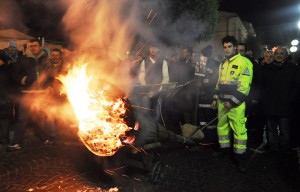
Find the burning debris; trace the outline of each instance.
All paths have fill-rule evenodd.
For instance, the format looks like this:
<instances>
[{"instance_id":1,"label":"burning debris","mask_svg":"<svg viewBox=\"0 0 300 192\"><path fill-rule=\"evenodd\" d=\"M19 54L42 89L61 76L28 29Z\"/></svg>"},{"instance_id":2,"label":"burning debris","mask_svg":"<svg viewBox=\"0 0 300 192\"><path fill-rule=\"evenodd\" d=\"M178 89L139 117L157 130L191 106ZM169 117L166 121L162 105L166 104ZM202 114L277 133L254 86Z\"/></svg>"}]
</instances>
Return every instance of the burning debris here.
<instances>
[{"instance_id":1,"label":"burning debris","mask_svg":"<svg viewBox=\"0 0 300 192\"><path fill-rule=\"evenodd\" d=\"M126 112L125 103L121 98L112 97L112 85L108 83L104 83L102 86L96 85L97 88L91 86L92 77L88 77L86 71L86 64L81 67L75 67L70 70L66 76L60 76L59 78L63 84L63 91L67 96L76 115L76 119L79 129L78 134L81 140L91 152L98 156L110 156L115 154L119 148L123 146L121 139L122 138L126 140L125 132L130 130L123 118ZM128 141L132 142L135 138L129 138Z\"/></svg>"},{"instance_id":2,"label":"burning debris","mask_svg":"<svg viewBox=\"0 0 300 192\"><path fill-rule=\"evenodd\" d=\"M78 134L81 140L91 152L98 156L112 156L126 143L139 152L142 152L145 145L155 142L157 139L162 140L170 140L176 142L187 142L187 144L194 144L194 141L186 141L187 135L182 136L175 133L156 122L143 112L144 110L136 107L134 117L137 122L131 128L127 118L128 104L123 98L123 94L117 93L117 89L111 84L105 81L100 81L97 83L90 81L94 78L87 75L86 69L87 65L82 65L81 67L75 66L71 69L66 76L60 76L59 78L63 85L63 91L67 96L76 116L76 120L79 129ZM203 133L199 131L197 138L203 138ZM190 129L189 127L185 127L186 129Z\"/></svg>"},{"instance_id":3,"label":"burning debris","mask_svg":"<svg viewBox=\"0 0 300 192\"><path fill-rule=\"evenodd\" d=\"M164 140L170 139L176 142L185 142L185 137L177 134L168 129L147 116L145 111L149 110L133 102L130 106L135 109L134 119L140 123L141 130L136 131L132 124L126 121L127 104L124 99L124 95L120 96L114 93L113 84L121 88L124 93L129 91L132 87L132 80L129 75L129 70L119 64L120 55L128 54L139 28L142 22L137 22L138 15L141 14L139 8L140 6L139 1L128 1L124 2L116 1L92 1L74 1L69 7L63 19L64 26L70 37L70 41L74 44L78 52L74 51L74 57L82 57L86 56L87 61L81 63L77 66L72 63L67 75L58 77L63 85L63 91L67 96L75 115L75 121L78 126L78 134L81 140L90 151L98 156L112 156L123 146L127 143L139 152L147 153L144 149L144 145L154 143L158 138ZM154 22L160 14L157 10L151 9L147 16L148 26ZM81 64L87 62L94 67L93 72L96 72L93 77L87 74L87 66ZM138 55L148 43L154 39L153 35L147 33L148 42L141 47L137 52ZM107 52L105 55L98 53L102 48ZM93 52L97 52L95 62L93 62ZM95 76L106 80L101 82ZM194 142L188 141L189 144Z\"/></svg>"}]
</instances>

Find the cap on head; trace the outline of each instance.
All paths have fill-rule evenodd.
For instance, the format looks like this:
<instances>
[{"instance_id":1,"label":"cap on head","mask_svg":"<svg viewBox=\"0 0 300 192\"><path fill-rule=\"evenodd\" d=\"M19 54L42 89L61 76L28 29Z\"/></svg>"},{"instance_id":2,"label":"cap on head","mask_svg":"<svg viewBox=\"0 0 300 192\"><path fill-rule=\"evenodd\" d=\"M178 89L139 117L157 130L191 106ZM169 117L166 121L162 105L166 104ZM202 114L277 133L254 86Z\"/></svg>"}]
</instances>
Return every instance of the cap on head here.
<instances>
[{"instance_id":1,"label":"cap on head","mask_svg":"<svg viewBox=\"0 0 300 192\"><path fill-rule=\"evenodd\" d=\"M14 40L9 40L8 45L8 47L12 47L17 48L17 42Z\"/></svg>"},{"instance_id":2,"label":"cap on head","mask_svg":"<svg viewBox=\"0 0 300 192\"><path fill-rule=\"evenodd\" d=\"M201 54L206 57L211 57L212 53L212 49L213 49L211 45L208 45L201 50Z\"/></svg>"}]
</instances>

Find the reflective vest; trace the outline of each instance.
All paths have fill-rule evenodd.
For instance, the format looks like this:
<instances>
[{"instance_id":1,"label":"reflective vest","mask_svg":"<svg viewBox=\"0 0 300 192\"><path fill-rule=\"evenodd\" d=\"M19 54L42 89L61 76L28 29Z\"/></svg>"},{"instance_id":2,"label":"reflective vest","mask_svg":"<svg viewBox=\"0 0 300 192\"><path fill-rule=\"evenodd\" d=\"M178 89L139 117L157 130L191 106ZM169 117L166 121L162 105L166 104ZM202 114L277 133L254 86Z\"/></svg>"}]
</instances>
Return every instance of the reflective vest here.
<instances>
[{"instance_id":1,"label":"reflective vest","mask_svg":"<svg viewBox=\"0 0 300 192\"><path fill-rule=\"evenodd\" d=\"M232 57L228 60L226 60L220 65L219 70L219 78L216 87L216 91L213 99L219 99L222 101L228 101L234 106L238 106L246 100L246 97L249 93L253 75L253 68L252 64L249 59L238 54Z\"/></svg>"}]
</instances>

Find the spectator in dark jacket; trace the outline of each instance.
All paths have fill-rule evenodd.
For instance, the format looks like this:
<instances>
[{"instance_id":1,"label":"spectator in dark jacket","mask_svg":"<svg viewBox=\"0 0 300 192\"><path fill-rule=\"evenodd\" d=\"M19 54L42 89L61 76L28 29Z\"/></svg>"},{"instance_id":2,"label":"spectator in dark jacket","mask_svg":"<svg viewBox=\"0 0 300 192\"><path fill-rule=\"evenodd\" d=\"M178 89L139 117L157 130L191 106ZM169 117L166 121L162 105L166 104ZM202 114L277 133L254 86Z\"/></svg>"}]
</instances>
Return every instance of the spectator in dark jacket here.
<instances>
[{"instance_id":1,"label":"spectator in dark jacket","mask_svg":"<svg viewBox=\"0 0 300 192\"><path fill-rule=\"evenodd\" d=\"M15 67L14 68L13 76L16 81L20 83L23 87L24 88L28 89L29 88L33 88L34 82L35 83L35 87L34 88L37 89L43 88L43 85L41 84L42 80L45 80L44 75L47 68L48 70L48 57L47 53L42 50L41 43L38 39L33 39L35 40L31 40L29 46L30 52L28 52L26 56L21 57L19 61ZM43 77L41 80L40 77Z\"/></svg>"},{"instance_id":2,"label":"spectator in dark jacket","mask_svg":"<svg viewBox=\"0 0 300 192\"><path fill-rule=\"evenodd\" d=\"M14 117L13 113L14 109L14 98L17 87L15 83L13 81L11 77L11 72L12 66L16 63L18 59L22 54L17 48L17 44L15 40L10 40L8 44L8 47L3 50L0 51L0 123L1 121L0 128L0 143L5 143L5 144L9 143L9 133L11 124L13 123Z\"/></svg>"},{"instance_id":3,"label":"spectator in dark jacket","mask_svg":"<svg viewBox=\"0 0 300 192\"><path fill-rule=\"evenodd\" d=\"M32 39L29 44L29 51L26 56L22 56L13 68L12 74L15 81L19 83L22 87L22 92L20 96L31 99L40 96L36 93L31 93L41 89L45 89L48 76L47 72L48 66L48 56L42 49L42 45L41 41L37 39ZM38 137L46 144L50 143L50 136L46 135L48 127L46 122L46 118L45 111L41 111L40 109L36 109L34 112L29 109L31 102L28 106L28 101L25 103L23 98L20 102L19 116L18 123L15 124L15 134L13 139L11 143L8 147L9 151L17 150L21 148L20 144L22 142L25 131L26 126L30 125L35 131ZM28 98L26 94L32 94Z\"/></svg>"},{"instance_id":4,"label":"spectator in dark jacket","mask_svg":"<svg viewBox=\"0 0 300 192\"><path fill-rule=\"evenodd\" d=\"M263 77L262 82L264 112L265 112L267 118L268 134L268 144L271 151L280 152L284 154L290 149L290 142L291 118L293 106L296 100L296 94L300 86L299 77L299 72L295 64L286 61L288 54L287 49L279 47L274 51L275 61L268 65L264 65L263 70Z\"/></svg>"},{"instance_id":5,"label":"spectator in dark jacket","mask_svg":"<svg viewBox=\"0 0 300 192\"><path fill-rule=\"evenodd\" d=\"M200 123L200 125L204 126L205 125L209 122L215 117L217 116L217 114L216 110L212 110L209 106L209 108L205 108L205 105L210 104L213 102L213 96L215 92L215 87L218 81L219 69L220 62L215 60L212 56L213 52L213 48L210 44L201 50L201 54L200 61L202 60L206 60L205 65L206 66L200 67L203 71L203 76L200 81L201 82L201 86L199 89L199 93L198 98L199 104L203 104L202 105L199 110L198 116ZM203 64L205 62L200 62L200 64L202 63ZM213 125L211 126L215 126L217 125Z\"/></svg>"},{"instance_id":6,"label":"spectator in dark jacket","mask_svg":"<svg viewBox=\"0 0 300 192\"><path fill-rule=\"evenodd\" d=\"M250 91L246 101L247 103L246 113L248 117L246 124L249 132L252 132L254 142L259 145L262 144L263 140L263 132L265 125L265 118L262 112L262 103L261 92L262 70L262 66L256 62L252 56L252 51L248 49L246 44L244 43L238 43L237 49L239 53L250 60L253 66L253 77Z\"/></svg>"},{"instance_id":7,"label":"spectator in dark jacket","mask_svg":"<svg viewBox=\"0 0 300 192\"><path fill-rule=\"evenodd\" d=\"M181 84L183 84L190 81L194 79L195 71L195 63L193 63L192 59L193 49L190 47L186 47L182 49L182 52L181 57L179 61L180 65L180 79L178 83Z\"/></svg>"}]
</instances>

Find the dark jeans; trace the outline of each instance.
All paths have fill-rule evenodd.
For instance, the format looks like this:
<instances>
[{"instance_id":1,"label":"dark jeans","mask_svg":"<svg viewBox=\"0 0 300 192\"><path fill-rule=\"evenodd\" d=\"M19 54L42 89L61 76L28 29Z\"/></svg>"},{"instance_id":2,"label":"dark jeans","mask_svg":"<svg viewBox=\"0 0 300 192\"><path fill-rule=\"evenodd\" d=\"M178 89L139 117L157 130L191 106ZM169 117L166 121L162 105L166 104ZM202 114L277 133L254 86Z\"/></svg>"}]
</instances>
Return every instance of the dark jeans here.
<instances>
[{"instance_id":1,"label":"dark jeans","mask_svg":"<svg viewBox=\"0 0 300 192\"><path fill-rule=\"evenodd\" d=\"M19 144L24 141L23 140L26 128L27 117L26 115L28 112L22 105L18 104L17 112L16 110L17 118L14 124L13 123L14 131L14 136L11 142L12 145L17 144Z\"/></svg>"},{"instance_id":2,"label":"dark jeans","mask_svg":"<svg viewBox=\"0 0 300 192\"><path fill-rule=\"evenodd\" d=\"M263 109L262 107L262 103L258 103L254 104L248 101L246 110L247 118L246 126L249 132L251 132L251 135L253 135L253 141L258 144L260 145L263 141L264 137L263 139L264 130L266 123L266 118L264 114L262 113Z\"/></svg>"},{"instance_id":3,"label":"dark jeans","mask_svg":"<svg viewBox=\"0 0 300 192\"><path fill-rule=\"evenodd\" d=\"M14 102L13 104L12 100L8 99L4 96L0 96L0 143L8 143L9 141L9 132L11 128L11 124L13 121L13 116Z\"/></svg>"},{"instance_id":4,"label":"dark jeans","mask_svg":"<svg viewBox=\"0 0 300 192\"><path fill-rule=\"evenodd\" d=\"M269 116L267 117L268 135L268 143L270 150L277 152L283 152L283 153L287 152L290 148L290 137L291 139L290 130L290 122L291 122L290 118L286 117L273 116Z\"/></svg>"},{"instance_id":5,"label":"dark jeans","mask_svg":"<svg viewBox=\"0 0 300 192\"><path fill-rule=\"evenodd\" d=\"M10 124L10 120L8 119L0 119L0 144L3 143L8 143L9 141L9 136Z\"/></svg>"},{"instance_id":6,"label":"dark jeans","mask_svg":"<svg viewBox=\"0 0 300 192\"><path fill-rule=\"evenodd\" d=\"M29 111L26 107L21 104L19 104L18 112L17 110L16 113L18 113L18 118L16 121L13 125L14 129L14 137L11 142L12 146L14 144L21 144L23 141L24 137L27 127L31 127L34 131L35 135L43 142L46 140L53 140L52 136L51 123L49 126L49 124L46 120L46 116L42 113L33 113Z\"/></svg>"}]
</instances>

